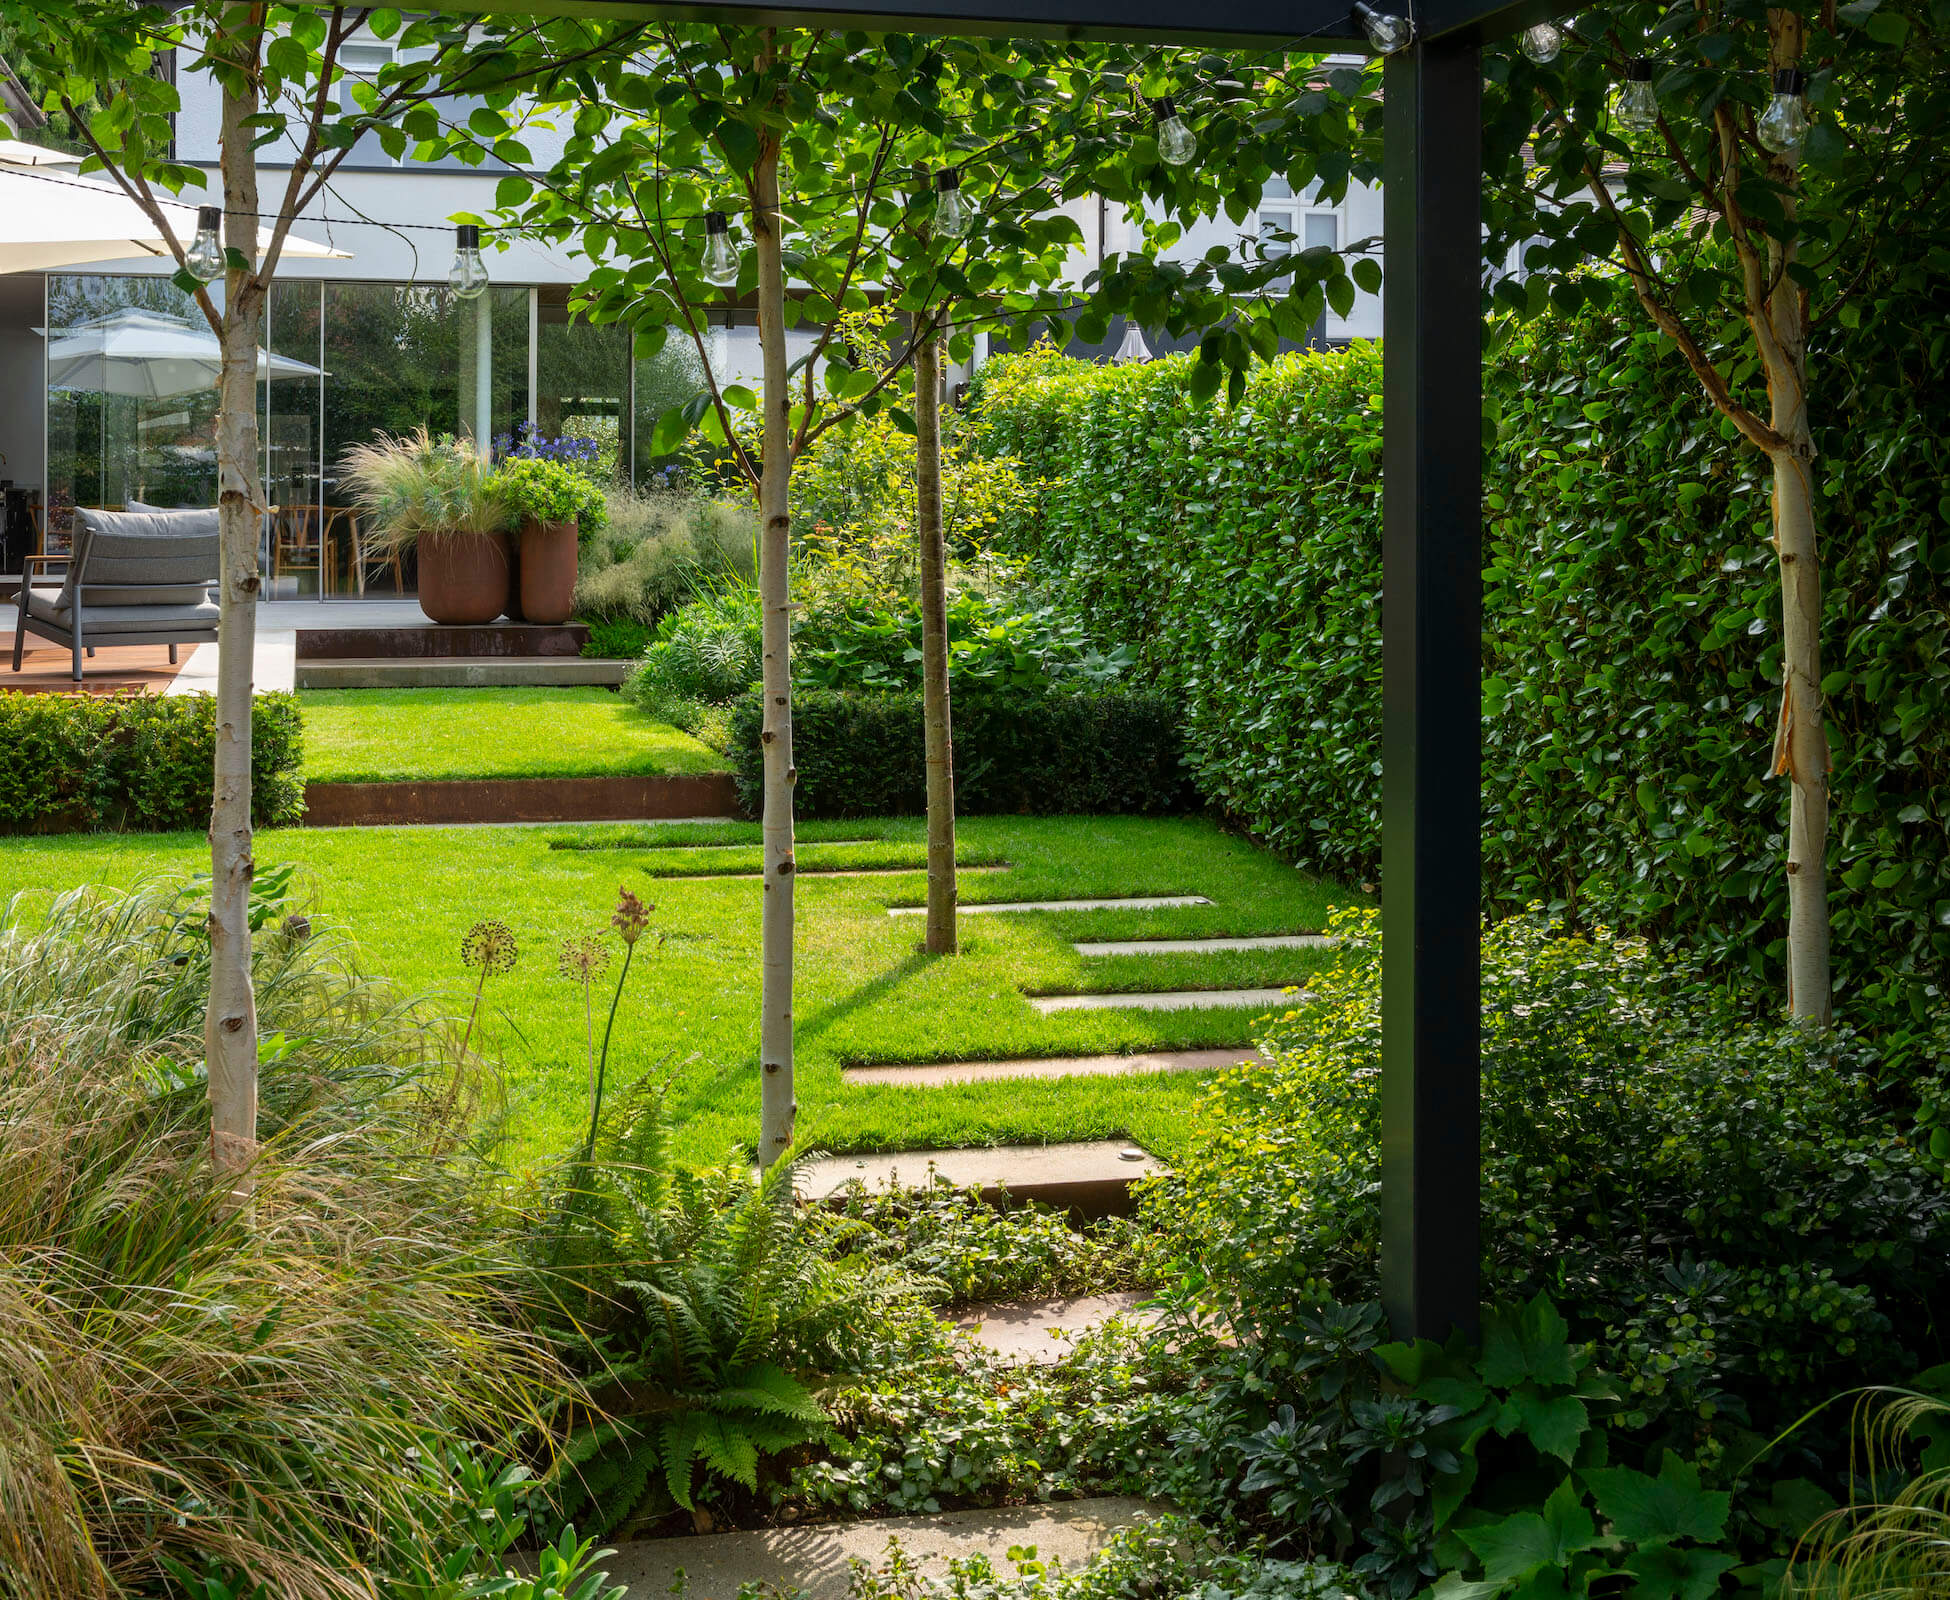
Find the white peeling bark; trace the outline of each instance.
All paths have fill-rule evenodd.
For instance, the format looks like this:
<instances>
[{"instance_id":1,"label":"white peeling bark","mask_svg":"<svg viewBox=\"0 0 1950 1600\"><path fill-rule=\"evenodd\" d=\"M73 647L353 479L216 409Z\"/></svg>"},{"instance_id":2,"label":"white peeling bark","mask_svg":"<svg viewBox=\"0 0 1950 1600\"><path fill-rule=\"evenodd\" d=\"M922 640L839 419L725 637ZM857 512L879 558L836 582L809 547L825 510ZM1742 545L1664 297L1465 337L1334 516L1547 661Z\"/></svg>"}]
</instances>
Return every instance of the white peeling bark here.
<instances>
[{"instance_id":1,"label":"white peeling bark","mask_svg":"<svg viewBox=\"0 0 1950 1600\"><path fill-rule=\"evenodd\" d=\"M760 1164L768 1166L792 1146L796 1114L793 1065L794 871L793 765L790 672L789 505L789 402L779 210L779 142L770 131L763 138L753 176L755 249L763 378L759 585L762 610L763 853Z\"/></svg>"},{"instance_id":2,"label":"white peeling bark","mask_svg":"<svg viewBox=\"0 0 1950 1600\"><path fill-rule=\"evenodd\" d=\"M248 1167L256 1152L258 1085L257 1036L248 912L254 869L252 827L252 736L253 660L262 495L257 472L256 362L263 298L250 270L226 273L217 428L221 573L213 801L209 831L212 870L211 987L204 1026L214 1165L222 1172ZM257 111L256 93L225 88L221 116L221 174L226 214L225 243L255 267L259 200L252 129L243 124Z\"/></svg>"},{"instance_id":3,"label":"white peeling bark","mask_svg":"<svg viewBox=\"0 0 1950 1600\"><path fill-rule=\"evenodd\" d=\"M953 759L945 585L946 560L941 487L941 447L939 410L940 344L938 335L918 341L914 350L916 449L916 536L919 547L928 850L927 922L924 948L931 954L955 954L958 948Z\"/></svg>"}]
</instances>

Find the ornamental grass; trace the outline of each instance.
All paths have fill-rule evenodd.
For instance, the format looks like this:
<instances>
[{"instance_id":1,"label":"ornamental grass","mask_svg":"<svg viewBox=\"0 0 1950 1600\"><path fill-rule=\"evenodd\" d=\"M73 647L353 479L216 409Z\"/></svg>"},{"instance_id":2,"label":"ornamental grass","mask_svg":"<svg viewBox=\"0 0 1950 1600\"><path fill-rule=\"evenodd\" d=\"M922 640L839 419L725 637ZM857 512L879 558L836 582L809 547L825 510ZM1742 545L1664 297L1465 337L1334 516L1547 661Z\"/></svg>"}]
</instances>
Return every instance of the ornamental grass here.
<instances>
[{"instance_id":1,"label":"ornamental grass","mask_svg":"<svg viewBox=\"0 0 1950 1600\"><path fill-rule=\"evenodd\" d=\"M397 990L360 974L336 939L267 897L252 906L263 1073L262 1150L243 1203L210 1172L201 1033L208 970L207 887L191 882L118 895L82 890L39 905L16 899L0 918L0 1594L13 1600L194 1592L219 1575L241 1593L310 1598L402 1593L393 1580L455 1542L469 1505L427 1467L463 1451L492 1461L571 1389L551 1354L523 1328L489 1170L468 1143L483 1085L450 1028Z\"/></svg>"}]
</instances>

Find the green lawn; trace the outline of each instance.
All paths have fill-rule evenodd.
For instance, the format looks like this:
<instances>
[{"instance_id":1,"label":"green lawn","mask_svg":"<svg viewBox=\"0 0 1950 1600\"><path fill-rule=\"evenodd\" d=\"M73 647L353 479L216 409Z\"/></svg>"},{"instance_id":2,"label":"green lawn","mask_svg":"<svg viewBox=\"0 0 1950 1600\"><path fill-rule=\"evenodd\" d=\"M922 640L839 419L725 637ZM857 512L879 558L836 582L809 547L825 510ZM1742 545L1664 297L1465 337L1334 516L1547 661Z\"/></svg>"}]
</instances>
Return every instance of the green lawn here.
<instances>
[{"instance_id":1,"label":"green lawn","mask_svg":"<svg viewBox=\"0 0 1950 1600\"><path fill-rule=\"evenodd\" d=\"M683 774L725 770L724 759L690 736L648 718L618 694L600 687L301 690L306 776L312 782Z\"/></svg>"},{"instance_id":2,"label":"green lawn","mask_svg":"<svg viewBox=\"0 0 1950 1600\"><path fill-rule=\"evenodd\" d=\"M804 878L798 889L797 1063L803 1145L840 1150L1129 1136L1168 1158L1179 1147L1199 1075L913 1088L845 1085L844 1064L1119 1052L1145 1048L1245 1045L1252 1011L1037 1014L1023 992L1276 985L1300 980L1330 955L1308 950L1085 959L1068 940L1317 931L1331 907L1359 897L1331 889L1202 820L968 818L959 827L966 859L1008 863L1008 870L963 877L964 901L1203 893L1214 905L1163 910L968 916L962 956L947 959L918 954L919 918L887 916L887 906L922 901L926 877ZM317 922L349 929L373 969L461 1004L466 980L455 953L464 930L479 917L504 919L522 943L517 970L489 985L493 1041L505 1055L514 1160L565 1150L577 1136L586 1098L578 993L554 972L561 937L604 928L621 883L651 898L668 942L633 973L611 1069L625 1082L668 1063L686 1153L715 1156L756 1131L760 884L750 879L667 881L651 874L748 869L752 825L277 830L258 835L259 866L294 861ZM200 836L89 836L0 839L0 886L59 889L92 879L124 886L154 872L208 869ZM800 830L800 864L924 862L922 821L808 824Z\"/></svg>"}]
</instances>

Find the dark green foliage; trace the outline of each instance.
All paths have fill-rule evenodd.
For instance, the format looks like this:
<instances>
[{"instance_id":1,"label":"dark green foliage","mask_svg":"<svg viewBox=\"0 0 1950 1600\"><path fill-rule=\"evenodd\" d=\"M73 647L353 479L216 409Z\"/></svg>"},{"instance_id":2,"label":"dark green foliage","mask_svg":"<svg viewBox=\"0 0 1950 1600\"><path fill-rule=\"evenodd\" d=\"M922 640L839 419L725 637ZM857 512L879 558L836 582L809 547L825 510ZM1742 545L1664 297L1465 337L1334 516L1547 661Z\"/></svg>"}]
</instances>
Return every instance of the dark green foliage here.
<instances>
[{"instance_id":1,"label":"dark green foliage","mask_svg":"<svg viewBox=\"0 0 1950 1600\"><path fill-rule=\"evenodd\" d=\"M957 693L953 709L957 811L961 814L1172 814L1195 804L1182 760L1176 703L1167 696L1142 689L1096 693ZM796 814L807 819L920 814L926 809L921 694L802 691L793 697ZM755 812L762 794L761 701L752 693L731 706L729 750L742 803Z\"/></svg>"},{"instance_id":2,"label":"dark green foliage","mask_svg":"<svg viewBox=\"0 0 1950 1600\"><path fill-rule=\"evenodd\" d=\"M547 1260L541 1287L555 1302L551 1342L588 1385L596 1410L571 1409L562 1420L563 1444L553 1483L556 1515L601 1536L630 1521L693 1505L696 1467L755 1490L760 1457L824 1436L827 1421L809 1386L823 1375L852 1372L879 1354L888 1318L908 1287L903 1274L858 1260L836 1263L819 1249L815 1232L793 1205L794 1162L780 1161L756 1178L741 1159L694 1173L673 1163L662 1084L639 1089L609 1160L577 1166L536 1239Z\"/></svg>"},{"instance_id":3,"label":"dark green foliage","mask_svg":"<svg viewBox=\"0 0 1950 1600\"><path fill-rule=\"evenodd\" d=\"M0 831L56 831L68 828L163 832L207 827L213 784L215 704L210 696L61 696L0 692ZM256 695L253 708L253 819L258 827L294 823L302 817L301 728L296 697L286 692Z\"/></svg>"},{"instance_id":4,"label":"dark green foliage","mask_svg":"<svg viewBox=\"0 0 1950 1600\"><path fill-rule=\"evenodd\" d=\"M580 654L583 658L606 660L634 660L643 653L654 635L651 627L634 619L578 618L588 630L588 638L581 648Z\"/></svg>"},{"instance_id":5,"label":"dark green foliage","mask_svg":"<svg viewBox=\"0 0 1950 1600\"><path fill-rule=\"evenodd\" d=\"M1588 313L1574 321L1543 321L1503 338L1485 373L1497 437L1488 459L1485 624L1485 890L1493 909L1538 899L1583 921L1617 919L1771 978L1781 969L1787 788L1767 775L1779 692L1779 601L1763 461L1711 413L1684 364L1631 314ZM983 378L989 445L1053 481L1039 509L1005 531L1096 639L1135 642L1156 681L1182 695L1188 757L1202 793L1301 864L1342 879L1373 878L1379 852L1379 349L1287 358L1254 376L1236 410L1192 399L1188 360L1102 368L1047 359L993 363ZM1839 1004L1932 1001L1950 957L1950 481L1950 346L1940 274L1935 303L1874 328L1818 330L1817 488L1825 542L1825 683L1835 758L1829 865Z\"/></svg>"},{"instance_id":6,"label":"dark green foliage","mask_svg":"<svg viewBox=\"0 0 1950 1600\"><path fill-rule=\"evenodd\" d=\"M947 620L953 694L985 689L1040 690L1110 686L1136 658L1128 645L1107 653L1094 647L1075 618L1047 605L1027 609L1015 600L962 591L948 603ZM895 608L866 603L814 612L794 628L793 675L796 686L831 689L920 690L923 635L918 601Z\"/></svg>"},{"instance_id":7,"label":"dark green foliage","mask_svg":"<svg viewBox=\"0 0 1950 1600\"><path fill-rule=\"evenodd\" d=\"M1940 1359L1933 1330L1950 1300L1950 1194L1875 1098L1878 1049L1845 1028L1827 1033L1745 1018L1696 976L1626 940L1569 938L1540 918L1498 923L1485 935L1483 1025L1483 1236L1488 1297L1526 1296L1545 1288L1627 1385L1625 1425L1666 1430L1684 1450L1747 1419L1765 1434L1866 1371L1903 1372L1919 1356ZM1320 976L1317 1001L1261 1030L1271 1061L1222 1073L1202 1107L1202 1137L1146 1201L1238 1325L1273 1335L1308 1301L1364 1299L1373 1293L1378 1220L1380 1001L1373 913L1342 914L1349 960Z\"/></svg>"}]
</instances>

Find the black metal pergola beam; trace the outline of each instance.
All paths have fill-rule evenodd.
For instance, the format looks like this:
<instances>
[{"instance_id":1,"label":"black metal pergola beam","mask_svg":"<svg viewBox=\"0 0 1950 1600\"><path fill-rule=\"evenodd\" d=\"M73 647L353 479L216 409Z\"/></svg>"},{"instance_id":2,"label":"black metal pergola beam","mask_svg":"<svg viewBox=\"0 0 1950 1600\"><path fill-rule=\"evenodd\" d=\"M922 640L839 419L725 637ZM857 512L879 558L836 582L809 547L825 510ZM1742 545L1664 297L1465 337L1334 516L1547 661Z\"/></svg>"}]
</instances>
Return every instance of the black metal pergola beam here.
<instances>
[{"instance_id":1,"label":"black metal pergola beam","mask_svg":"<svg viewBox=\"0 0 1950 1600\"><path fill-rule=\"evenodd\" d=\"M1384 1297L1396 1336L1443 1339L1455 1328L1474 1331L1478 1312L1480 1150L1481 392L1481 43L1566 8L1555 0L1375 0L1413 15L1418 38L1384 70L1384 546L1382 1272ZM912 0L849 0L827 6L802 0L443 0L450 9L952 34L1088 37L1238 48L1294 46L1367 49L1344 0Z\"/></svg>"}]
</instances>

